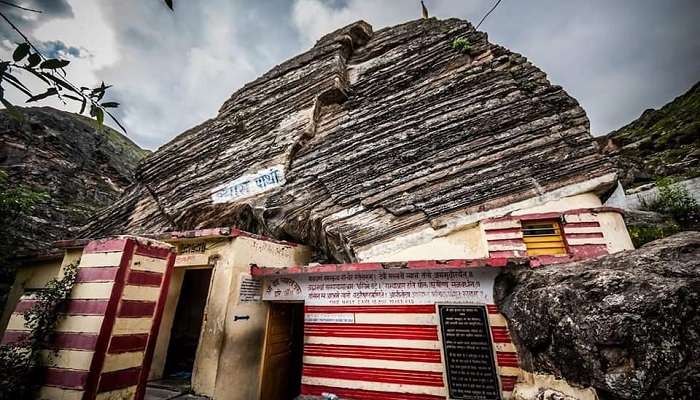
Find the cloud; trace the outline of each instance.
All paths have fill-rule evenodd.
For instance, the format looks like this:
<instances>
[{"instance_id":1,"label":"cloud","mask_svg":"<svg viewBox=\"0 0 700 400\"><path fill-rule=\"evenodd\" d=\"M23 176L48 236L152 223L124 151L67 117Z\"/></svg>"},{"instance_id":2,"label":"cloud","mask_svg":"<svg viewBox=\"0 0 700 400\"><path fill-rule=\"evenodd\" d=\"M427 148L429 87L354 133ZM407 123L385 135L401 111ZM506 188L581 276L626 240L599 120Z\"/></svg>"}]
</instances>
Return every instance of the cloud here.
<instances>
[{"instance_id":1,"label":"cloud","mask_svg":"<svg viewBox=\"0 0 700 400\"><path fill-rule=\"evenodd\" d=\"M55 58L64 59L70 57L77 58L81 58L81 49L74 46L68 46L63 42L59 40L55 40L51 41L46 41L34 43L37 47L45 57L50 58Z\"/></svg>"},{"instance_id":2,"label":"cloud","mask_svg":"<svg viewBox=\"0 0 700 400\"><path fill-rule=\"evenodd\" d=\"M216 115L219 107L237 89L283 61L309 48L323 35L351 22L364 19L376 30L420 17L420 2L400 0L283 0L253 1L237 0L177 1L174 14L159 0L119 2L111 0L35 0L24 4L46 10L44 14L32 15L5 9L39 42L50 43L52 50L72 60L68 70L70 79L80 85L91 86L103 81L115 85L107 99L122 103L115 113L126 126L132 139L142 146L154 149L188 128ZM581 103L588 113L594 133L603 134L634 119L646 108L660 106L686 90L700 78L700 8L694 0L664 2L646 0L566 2L547 0L504 1L482 26L492 41L523 54L546 72L553 83L561 85ZM477 22L494 3L490 0L424 0L432 16L443 18L455 17ZM3 25L0 55L6 57L16 40Z\"/></svg>"},{"instance_id":3,"label":"cloud","mask_svg":"<svg viewBox=\"0 0 700 400\"><path fill-rule=\"evenodd\" d=\"M18 28L24 33L31 36L31 32L37 27L49 21L59 18L69 18L73 16L72 6L65 0L27 0L20 3L23 7L41 11L41 13L30 12L6 5L0 3L0 11ZM16 31L8 24L3 20L0 24L0 38L5 39L0 42L0 46L6 50L14 49L15 44L23 40Z\"/></svg>"}]
</instances>

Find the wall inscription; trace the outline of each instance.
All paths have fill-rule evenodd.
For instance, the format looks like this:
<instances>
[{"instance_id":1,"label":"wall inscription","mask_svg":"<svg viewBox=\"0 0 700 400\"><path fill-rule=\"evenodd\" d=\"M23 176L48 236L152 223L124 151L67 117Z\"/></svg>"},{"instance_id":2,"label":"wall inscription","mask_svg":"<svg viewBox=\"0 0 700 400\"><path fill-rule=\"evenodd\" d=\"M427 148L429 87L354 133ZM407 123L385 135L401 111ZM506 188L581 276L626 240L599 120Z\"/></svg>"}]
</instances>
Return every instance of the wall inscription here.
<instances>
[{"instance_id":1,"label":"wall inscription","mask_svg":"<svg viewBox=\"0 0 700 400\"><path fill-rule=\"evenodd\" d=\"M272 301L303 301L308 305L382 305L431 304L443 302L493 304L493 283L498 272L497 268L475 268L467 270L399 270L359 271L343 273L303 274L265 278L263 285L263 300Z\"/></svg>"},{"instance_id":2,"label":"wall inscription","mask_svg":"<svg viewBox=\"0 0 700 400\"><path fill-rule=\"evenodd\" d=\"M258 279L253 279L250 275L246 274L241 274L240 277L239 303L259 303L261 300L261 296L262 288L261 283Z\"/></svg>"},{"instance_id":3,"label":"wall inscription","mask_svg":"<svg viewBox=\"0 0 700 400\"><path fill-rule=\"evenodd\" d=\"M246 174L232 181L215 188L211 197L213 203L221 203L228 202L251 196L282 186L285 182L284 170L282 165L277 165L258 171L252 174Z\"/></svg>"},{"instance_id":4,"label":"wall inscription","mask_svg":"<svg viewBox=\"0 0 700 400\"><path fill-rule=\"evenodd\" d=\"M499 384L494 359L486 309L482 306L464 305L438 305L445 362L450 399L459 400L501 400Z\"/></svg>"}]
</instances>

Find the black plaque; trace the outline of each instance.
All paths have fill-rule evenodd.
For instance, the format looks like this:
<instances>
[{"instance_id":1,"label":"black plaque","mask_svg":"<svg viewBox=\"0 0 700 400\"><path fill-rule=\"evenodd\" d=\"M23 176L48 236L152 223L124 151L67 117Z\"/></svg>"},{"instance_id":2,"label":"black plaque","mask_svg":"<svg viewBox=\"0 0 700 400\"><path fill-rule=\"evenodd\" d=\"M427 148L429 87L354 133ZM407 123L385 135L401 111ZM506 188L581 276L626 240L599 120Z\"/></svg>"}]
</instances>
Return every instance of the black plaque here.
<instances>
[{"instance_id":1,"label":"black plaque","mask_svg":"<svg viewBox=\"0 0 700 400\"><path fill-rule=\"evenodd\" d=\"M438 305L439 310L442 338L450 399L459 400L501 400L500 389L495 365L490 332L488 326L486 308L482 306L460 305Z\"/></svg>"}]
</instances>

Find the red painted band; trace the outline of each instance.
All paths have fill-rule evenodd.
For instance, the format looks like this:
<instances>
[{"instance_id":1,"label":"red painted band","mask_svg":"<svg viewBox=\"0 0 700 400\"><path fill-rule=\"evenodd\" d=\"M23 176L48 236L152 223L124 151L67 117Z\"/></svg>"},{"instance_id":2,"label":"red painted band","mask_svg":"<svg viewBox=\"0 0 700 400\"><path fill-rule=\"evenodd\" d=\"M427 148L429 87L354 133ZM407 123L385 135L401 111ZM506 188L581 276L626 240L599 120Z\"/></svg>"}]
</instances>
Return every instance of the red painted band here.
<instances>
[{"instance_id":1,"label":"red painted band","mask_svg":"<svg viewBox=\"0 0 700 400\"><path fill-rule=\"evenodd\" d=\"M592 232L590 233L567 233L565 234L567 239L577 239L596 238L603 238L604 236L602 232Z\"/></svg>"},{"instance_id":2,"label":"red painted band","mask_svg":"<svg viewBox=\"0 0 700 400\"><path fill-rule=\"evenodd\" d=\"M303 369L302 376L350 380L401 384L422 385L436 387L444 387L442 372L437 372L414 371L378 368L370 368L348 367L308 364L304 364Z\"/></svg>"},{"instance_id":3,"label":"red painted band","mask_svg":"<svg viewBox=\"0 0 700 400\"><path fill-rule=\"evenodd\" d=\"M513 391L514 387L517 382L518 377L508 376L499 376L500 378L502 391Z\"/></svg>"},{"instance_id":4,"label":"red painted band","mask_svg":"<svg viewBox=\"0 0 700 400\"><path fill-rule=\"evenodd\" d=\"M437 340L437 327L433 325L396 325L374 324L327 324L307 323L304 328L304 335L311 336L344 337L373 338L397 339L418 340Z\"/></svg>"},{"instance_id":5,"label":"red painted band","mask_svg":"<svg viewBox=\"0 0 700 400\"><path fill-rule=\"evenodd\" d=\"M324 393L332 393L342 398L361 400L441 400L445 400L445 396L437 396L422 394L417 394L377 391L364 390L358 389L351 389L336 387L323 386L302 384L301 391L301 395L314 396L320 396Z\"/></svg>"},{"instance_id":6,"label":"red painted band","mask_svg":"<svg viewBox=\"0 0 700 400\"><path fill-rule=\"evenodd\" d=\"M489 314L499 314L499 312L498 307L494 304L487 304L486 306Z\"/></svg>"},{"instance_id":7,"label":"red painted band","mask_svg":"<svg viewBox=\"0 0 700 400\"><path fill-rule=\"evenodd\" d=\"M305 306L305 313L405 313L428 314L435 314L435 305L380 305L378 306Z\"/></svg>"},{"instance_id":8,"label":"red painted band","mask_svg":"<svg viewBox=\"0 0 700 400\"><path fill-rule=\"evenodd\" d=\"M493 341L499 343L510 343L511 339L508 332L506 328L502 327L491 327L492 337L493 337Z\"/></svg>"},{"instance_id":9,"label":"red painted band","mask_svg":"<svg viewBox=\"0 0 700 400\"><path fill-rule=\"evenodd\" d=\"M78 269L78 273L75 281L81 283L86 282L113 282L116 276L118 271L118 267L82 267Z\"/></svg>"},{"instance_id":10,"label":"red painted band","mask_svg":"<svg viewBox=\"0 0 700 400\"><path fill-rule=\"evenodd\" d=\"M519 367L519 362L518 358L517 353L509 352L497 352L497 362L499 366L512 367Z\"/></svg>"},{"instance_id":11,"label":"red painted band","mask_svg":"<svg viewBox=\"0 0 700 400\"><path fill-rule=\"evenodd\" d=\"M498 244L505 245L512 245L521 247L524 243L523 239L521 238L515 238L511 239L488 239L487 241L489 245L494 245Z\"/></svg>"},{"instance_id":12,"label":"red painted band","mask_svg":"<svg viewBox=\"0 0 700 400\"><path fill-rule=\"evenodd\" d=\"M68 389L82 389L86 384L88 375L88 371L82 371L65 369L55 368L47 368L44 372L44 378L43 385L58 387Z\"/></svg>"},{"instance_id":13,"label":"red painted band","mask_svg":"<svg viewBox=\"0 0 700 400\"><path fill-rule=\"evenodd\" d=\"M127 280L127 283L131 285L150 286L160 286L163 277L162 273L148 271L144 271L130 270Z\"/></svg>"},{"instance_id":14,"label":"red painted band","mask_svg":"<svg viewBox=\"0 0 700 400\"><path fill-rule=\"evenodd\" d=\"M520 233L522 229L518 227L513 227L515 228L510 228L490 229L485 229L486 236L491 235L501 234L512 233Z\"/></svg>"},{"instance_id":15,"label":"red painted band","mask_svg":"<svg viewBox=\"0 0 700 400\"><path fill-rule=\"evenodd\" d=\"M55 349L72 350L95 350L97 341L97 334L81 333L59 332L54 335L50 347Z\"/></svg>"},{"instance_id":16,"label":"red painted band","mask_svg":"<svg viewBox=\"0 0 700 400\"><path fill-rule=\"evenodd\" d=\"M159 247L138 244L136 248L135 253L137 255L155 258L159 259L164 260L171 254L172 250L171 248Z\"/></svg>"},{"instance_id":17,"label":"red painted band","mask_svg":"<svg viewBox=\"0 0 700 400\"><path fill-rule=\"evenodd\" d=\"M117 316L120 317L149 317L153 316L156 304L155 302L151 301L126 300L122 300L119 309Z\"/></svg>"},{"instance_id":18,"label":"red painted band","mask_svg":"<svg viewBox=\"0 0 700 400\"><path fill-rule=\"evenodd\" d=\"M564 228L579 228L596 227L600 227L600 223L596 221L592 221L590 222L569 222L564 224Z\"/></svg>"},{"instance_id":19,"label":"red painted band","mask_svg":"<svg viewBox=\"0 0 700 400\"><path fill-rule=\"evenodd\" d=\"M112 354L117 353L140 351L144 350L148 341L148 334L132 334L128 335L117 335L112 337L108 352Z\"/></svg>"},{"instance_id":20,"label":"red painted band","mask_svg":"<svg viewBox=\"0 0 700 400\"><path fill-rule=\"evenodd\" d=\"M103 373L100 378L97 393L105 392L124 388L138 384L141 367L136 367L127 369Z\"/></svg>"},{"instance_id":21,"label":"red painted band","mask_svg":"<svg viewBox=\"0 0 700 400\"><path fill-rule=\"evenodd\" d=\"M425 362L430 363L441 363L441 356L439 350L402 348L363 346L337 345L304 344L304 356L334 357L341 358L355 358L385 360Z\"/></svg>"},{"instance_id":22,"label":"red painted band","mask_svg":"<svg viewBox=\"0 0 700 400\"><path fill-rule=\"evenodd\" d=\"M24 341L29 339L30 334L28 331L10 330L6 330L3 335L2 340L0 344L5 345L17 345ZM25 344L28 345L28 343Z\"/></svg>"},{"instance_id":23,"label":"red painted band","mask_svg":"<svg viewBox=\"0 0 700 400\"><path fill-rule=\"evenodd\" d=\"M94 240L87 243L83 249L83 253L113 252L120 252L124 250L128 239L103 239L101 240Z\"/></svg>"},{"instance_id":24,"label":"red painted band","mask_svg":"<svg viewBox=\"0 0 700 400\"><path fill-rule=\"evenodd\" d=\"M69 300L59 308L59 312L71 315L104 315L107 307L108 300L91 300L75 299L73 300ZM26 299L20 301L15 309L15 313L23 313L31 308L40 301L38 300Z\"/></svg>"},{"instance_id":25,"label":"red painted band","mask_svg":"<svg viewBox=\"0 0 700 400\"><path fill-rule=\"evenodd\" d=\"M491 258L502 259L507 263L508 258L521 257L526 257L526 251L518 250L504 250L502 251L489 251L489 255Z\"/></svg>"}]
</instances>

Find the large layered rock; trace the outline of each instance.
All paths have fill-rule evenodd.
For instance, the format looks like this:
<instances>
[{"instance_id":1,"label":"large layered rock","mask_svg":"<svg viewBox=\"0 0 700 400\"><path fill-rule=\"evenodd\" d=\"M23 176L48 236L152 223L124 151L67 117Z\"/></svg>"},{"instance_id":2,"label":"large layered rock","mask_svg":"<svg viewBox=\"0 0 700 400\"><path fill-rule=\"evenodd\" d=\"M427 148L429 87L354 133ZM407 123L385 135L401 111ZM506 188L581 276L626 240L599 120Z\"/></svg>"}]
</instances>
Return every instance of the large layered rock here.
<instances>
[{"instance_id":1,"label":"large layered rock","mask_svg":"<svg viewBox=\"0 0 700 400\"><path fill-rule=\"evenodd\" d=\"M579 190L605 190L615 181L612 166L599 154L589 132L589 122L581 106L560 87L549 84L544 73L520 55L487 41L487 36L463 20L423 19L376 31L361 21L323 37L312 49L280 65L239 90L222 106L217 117L189 130L160 149L138 169L138 184L83 231L84 237L99 237L117 233L145 234L162 231L232 225L255 232L312 245L337 261L353 261L369 255L374 246L412 235L425 237L494 209L530 199L559 188L594 181L602 185L590 185ZM218 186L276 165L283 166L285 185L261 194L214 205L212 195ZM452 42L461 37L471 44L468 52L452 48Z\"/></svg>"},{"instance_id":2,"label":"large layered rock","mask_svg":"<svg viewBox=\"0 0 700 400\"><path fill-rule=\"evenodd\" d=\"M48 199L37 206L30 217L15 222L13 233L15 241L13 253L4 256L35 255L49 249L51 242L74 237L78 228L86 223L89 217L99 209L113 203L134 180L133 175L136 166L149 152L140 148L121 134L107 127L101 131L97 131L94 121L82 116L46 107L21 109L26 121L21 123L14 119L4 110L0 111L0 166L9 176L9 186L23 185L48 195Z\"/></svg>"},{"instance_id":3,"label":"large layered rock","mask_svg":"<svg viewBox=\"0 0 700 400\"><path fill-rule=\"evenodd\" d=\"M597 259L563 265L555 265L533 270L522 269L506 271L497 281L497 303L509 322L510 329L519 351L523 368L532 372L564 377L569 383L594 387L601 399L693 399L700 398L700 286L700 232L684 232L646 245L637 250L622 252Z\"/></svg>"}]
</instances>

